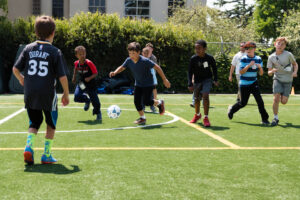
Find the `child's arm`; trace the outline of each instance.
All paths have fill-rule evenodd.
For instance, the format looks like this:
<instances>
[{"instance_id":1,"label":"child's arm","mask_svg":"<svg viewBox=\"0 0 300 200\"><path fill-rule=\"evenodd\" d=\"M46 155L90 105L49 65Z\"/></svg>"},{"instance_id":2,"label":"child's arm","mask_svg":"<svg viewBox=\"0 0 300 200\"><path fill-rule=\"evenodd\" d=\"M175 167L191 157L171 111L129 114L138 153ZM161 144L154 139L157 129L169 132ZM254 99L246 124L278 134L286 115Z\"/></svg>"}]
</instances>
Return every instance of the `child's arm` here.
<instances>
[{"instance_id":1,"label":"child's arm","mask_svg":"<svg viewBox=\"0 0 300 200\"><path fill-rule=\"evenodd\" d=\"M24 77L18 69L14 66L13 68L13 72L16 77L19 81L19 82L23 87L24 85Z\"/></svg>"},{"instance_id":2,"label":"child's arm","mask_svg":"<svg viewBox=\"0 0 300 200\"><path fill-rule=\"evenodd\" d=\"M76 82L76 80L77 68L74 68L72 80L72 83L75 84Z\"/></svg>"},{"instance_id":3,"label":"child's arm","mask_svg":"<svg viewBox=\"0 0 300 200\"><path fill-rule=\"evenodd\" d=\"M159 66L155 64L153 68L155 69L162 79L165 86L165 87L170 88L171 84L170 83L166 77L163 71L160 66Z\"/></svg>"},{"instance_id":4,"label":"child's arm","mask_svg":"<svg viewBox=\"0 0 300 200\"><path fill-rule=\"evenodd\" d=\"M117 75L118 74L125 70L126 68L122 66L119 66L114 72L110 72L109 76L110 78Z\"/></svg>"},{"instance_id":5,"label":"child's arm","mask_svg":"<svg viewBox=\"0 0 300 200\"><path fill-rule=\"evenodd\" d=\"M293 76L293 77L297 77L298 67L298 65L296 61L292 63L294 69Z\"/></svg>"},{"instance_id":6,"label":"child's arm","mask_svg":"<svg viewBox=\"0 0 300 200\"><path fill-rule=\"evenodd\" d=\"M65 106L69 104L69 90L67 76L63 76L59 78L59 80L63 88L63 92L64 90L63 95L61 101L64 107Z\"/></svg>"},{"instance_id":7,"label":"child's arm","mask_svg":"<svg viewBox=\"0 0 300 200\"><path fill-rule=\"evenodd\" d=\"M86 76L85 81L88 82L93 79L98 75L98 71L97 73L93 74L89 77L87 77Z\"/></svg>"}]
</instances>

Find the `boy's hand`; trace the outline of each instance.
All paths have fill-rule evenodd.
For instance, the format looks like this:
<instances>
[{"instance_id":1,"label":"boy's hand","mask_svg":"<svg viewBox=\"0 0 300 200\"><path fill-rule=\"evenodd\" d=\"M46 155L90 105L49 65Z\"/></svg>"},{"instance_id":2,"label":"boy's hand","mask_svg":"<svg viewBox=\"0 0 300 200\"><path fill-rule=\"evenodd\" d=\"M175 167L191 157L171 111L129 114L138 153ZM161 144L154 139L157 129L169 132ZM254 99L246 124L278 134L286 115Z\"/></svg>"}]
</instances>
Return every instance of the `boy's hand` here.
<instances>
[{"instance_id":1,"label":"boy's hand","mask_svg":"<svg viewBox=\"0 0 300 200\"><path fill-rule=\"evenodd\" d=\"M230 75L228 79L231 83L232 81L232 75Z\"/></svg>"},{"instance_id":2,"label":"boy's hand","mask_svg":"<svg viewBox=\"0 0 300 200\"><path fill-rule=\"evenodd\" d=\"M114 72L110 72L109 76L110 78L116 75L115 74Z\"/></svg>"},{"instance_id":3,"label":"boy's hand","mask_svg":"<svg viewBox=\"0 0 300 200\"><path fill-rule=\"evenodd\" d=\"M63 106L67 106L69 103L69 95L67 94L63 94L61 101Z\"/></svg>"},{"instance_id":4,"label":"boy's hand","mask_svg":"<svg viewBox=\"0 0 300 200\"><path fill-rule=\"evenodd\" d=\"M213 81L214 85L218 87L219 85L218 81Z\"/></svg>"},{"instance_id":5,"label":"boy's hand","mask_svg":"<svg viewBox=\"0 0 300 200\"><path fill-rule=\"evenodd\" d=\"M194 90L193 86L189 86L191 87L188 87L188 90L191 92L195 91Z\"/></svg>"},{"instance_id":6,"label":"boy's hand","mask_svg":"<svg viewBox=\"0 0 300 200\"><path fill-rule=\"evenodd\" d=\"M293 72L292 77L297 77L297 73Z\"/></svg>"},{"instance_id":7,"label":"boy's hand","mask_svg":"<svg viewBox=\"0 0 300 200\"><path fill-rule=\"evenodd\" d=\"M88 76L86 79L85 77L85 81L88 82L91 80Z\"/></svg>"},{"instance_id":8,"label":"boy's hand","mask_svg":"<svg viewBox=\"0 0 300 200\"><path fill-rule=\"evenodd\" d=\"M72 83L75 84L76 82L76 78L72 78Z\"/></svg>"},{"instance_id":9,"label":"boy's hand","mask_svg":"<svg viewBox=\"0 0 300 200\"><path fill-rule=\"evenodd\" d=\"M255 63L256 62L252 60L249 65L250 66L254 65Z\"/></svg>"},{"instance_id":10,"label":"boy's hand","mask_svg":"<svg viewBox=\"0 0 300 200\"><path fill-rule=\"evenodd\" d=\"M256 64L257 67L260 68L261 68L261 65L260 64Z\"/></svg>"},{"instance_id":11,"label":"boy's hand","mask_svg":"<svg viewBox=\"0 0 300 200\"><path fill-rule=\"evenodd\" d=\"M163 82L166 88L170 88L171 86L170 81L169 83L168 79L165 79Z\"/></svg>"}]
</instances>

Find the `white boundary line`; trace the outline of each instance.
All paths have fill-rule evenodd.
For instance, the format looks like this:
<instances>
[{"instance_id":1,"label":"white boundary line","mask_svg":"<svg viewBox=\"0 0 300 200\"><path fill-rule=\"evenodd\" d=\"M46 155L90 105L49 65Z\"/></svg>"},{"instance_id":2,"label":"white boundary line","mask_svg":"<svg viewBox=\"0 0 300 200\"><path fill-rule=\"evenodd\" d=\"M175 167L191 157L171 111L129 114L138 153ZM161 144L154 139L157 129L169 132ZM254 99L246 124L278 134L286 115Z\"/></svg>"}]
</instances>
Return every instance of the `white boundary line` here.
<instances>
[{"instance_id":1,"label":"white boundary line","mask_svg":"<svg viewBox=\"0 0 300 200\"><path fill-rule=\"evenodd\" d=\"M225 147L53 147L52 150L61 151L80 151L84 150L89 151L108 150L106 151L115 150L124 151L128 150L139 151L149 150L164 151L193 151L214 150L300 150L300 147L241 147L237 148ZM23 151L25 147L19 147L17 148L0 148L0 151ZM38 147L33 149L35 150L42 151L45 149L44 148Z\"/></svg>"},{"instance_id":2,"label":"white boundary line","mask_svg":"<svg viewBox=\"0 0 300 200\"><path fill-rule=\"evenodd\" d=\"M171 114L166 113L164 114L173 117L173 119L169 121L161 123L155 124L144 125L140 126L136 126L124 127L115 128L97 129L79 130L70 130L56 131L56 133L71 133L88 132L104 131L119 130L124 130L128 129L141 128L157 126L169 124L173 123L179 120L180 119L176 116ZM19 134L26 134L29 132L0 132L0 135ZM121 109L124 110L132 110L130 109ZM41 132L38 133L45 133L45 131ZM80 108L82 108L81 106Z\"/></svg>"},{"instance_id":3,"label":"white boundary line","mask_svg":"<svg viewBox=\"0 0 300 200\"><path fill-rule=\"evenodd\" d=\"M1 120L0 121L0 125L14 117L24 111L25 111L25 108L23 108L10 115Z\"/></svg>"},{"instance_id":4,"label":"white boundary line","mask_svg":"<svg viewBox=\"0 0 300 200\"><path fill-rule=\"evenodd\" d=\"M217 135L211 132L206 129L200 127L199 125L191 123L184 119L175 115L176 114L169 113L171 112L166 111L166 113L170 114L179 118L179 120L187 125L196 129L205 134L222 143L232 148L239 148L241 147L237 145Z\"/></svg>"}]
</instances>

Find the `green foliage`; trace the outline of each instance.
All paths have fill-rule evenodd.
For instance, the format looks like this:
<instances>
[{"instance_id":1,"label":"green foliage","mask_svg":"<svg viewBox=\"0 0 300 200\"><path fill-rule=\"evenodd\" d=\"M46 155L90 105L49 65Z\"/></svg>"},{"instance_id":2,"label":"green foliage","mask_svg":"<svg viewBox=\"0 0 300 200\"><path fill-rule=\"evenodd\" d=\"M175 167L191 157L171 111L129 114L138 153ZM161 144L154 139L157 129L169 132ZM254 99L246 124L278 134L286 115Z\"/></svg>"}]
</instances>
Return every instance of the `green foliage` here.
<instances>
[{"instance_id":1,"label":"green foliage","mask_svg":"<svg viewBox=\"0 0 300 200\"><path fill-rule=\"evenodd\" d=\"M0 0L0 9L1 9L7 14L8 11L7 0Z\"/></svg>"},{"instance_id":2,"label":"green foliage","mask_svg":"<svg viewBox=\"0 0 300 200\"><path fill-rule=\"evenodd\" d=\"M252 5L248 5L245 0L217 0L217 2L213 4L216 5L220 7L224 6L227 4L233 5L232 9L229 9L224 11L228 18L235 19L239 20L240 24L240 26L245 27L247 26L250 20L252 20L252 18L254 10L254 6Z\"/></svg>"},{"instance_id":3,"label":"green foliage","mask_svg":"<svg viewBox=\"0 0 300 200\"><path fill-rule=\"evenodd\" d=\"M280 35L280 34L277 28L282 26L284 18L290 14L293 10L297 10L300 6L299 1L297 0L289 0L288 2L285 0L257 0L256 2L256 6L254 14L254 17L256 26L256 30L260 37L264 39L268 39L275 38Z\"/></svg>"}]
</instances>

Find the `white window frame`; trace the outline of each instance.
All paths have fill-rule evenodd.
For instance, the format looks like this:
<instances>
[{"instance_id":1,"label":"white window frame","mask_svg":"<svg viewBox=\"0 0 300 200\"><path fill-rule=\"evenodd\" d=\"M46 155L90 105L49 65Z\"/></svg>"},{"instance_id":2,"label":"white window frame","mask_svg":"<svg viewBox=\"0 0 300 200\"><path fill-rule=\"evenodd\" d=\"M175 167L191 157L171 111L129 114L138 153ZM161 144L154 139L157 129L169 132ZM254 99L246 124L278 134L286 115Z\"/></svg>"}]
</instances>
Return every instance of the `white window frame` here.
<instances>
[{"instance_id":1,"label":"white window frame","mask_svg":"<svg viewBox=\"0 0 300 200\"><path fill-rule=\"evenodd\" d=\"M136 1L136 6L134 7L127 7L126 4L127 1L131 1L130 0L125 0L124 3L124 16L127 17L141 19L149 19L150 17L151 0L132 0L132 1ZM126 13L126 9L133 9L135 8L136 13L135 15L129 14ZM149 4L149 6L147 7L139 7L139 2L143 2L142 1L148 2ZM142 15L138 14L138 11L142 9L144 10L148 10L148 14L144 15Z\"/></svg>"},{"instance_id":2,"label":"white window frame","mask_svg":"<svg viewBox=\"0 0 300 200\"><path fill-rule=\"evenodd\" d=\"M89 4L88 7L89 11L89 12L96 13L94 12L98 11L102 13L106 13L106 0L98 0L99 4L100 5L96 5L96 0L91 0L89 0ZM91 2L92 1L93 3L93 5L90 4ZM104 2L104 5L102 5L102 2Z\"/></svg>"}]
</instances>

